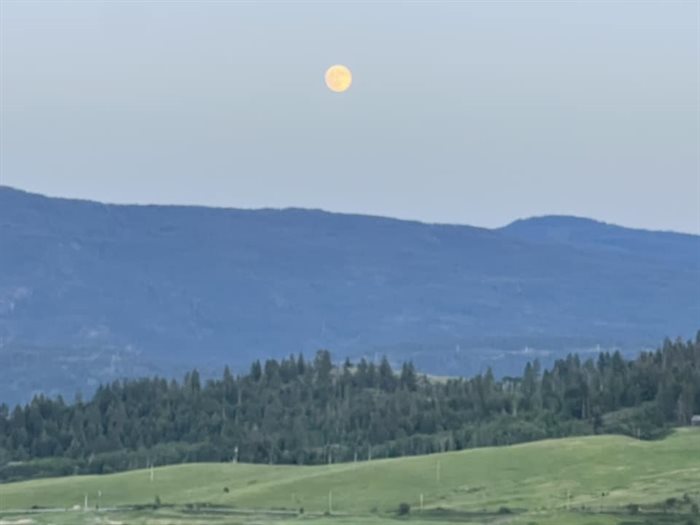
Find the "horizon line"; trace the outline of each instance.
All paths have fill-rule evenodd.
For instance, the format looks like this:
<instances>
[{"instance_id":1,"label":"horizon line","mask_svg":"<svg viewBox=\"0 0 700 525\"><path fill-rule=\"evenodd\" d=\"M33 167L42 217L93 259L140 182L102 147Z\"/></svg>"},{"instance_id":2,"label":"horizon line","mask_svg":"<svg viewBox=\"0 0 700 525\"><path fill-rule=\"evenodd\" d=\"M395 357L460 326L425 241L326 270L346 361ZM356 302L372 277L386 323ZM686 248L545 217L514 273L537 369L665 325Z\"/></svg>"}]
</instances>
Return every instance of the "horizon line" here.
<instances>
[{"instance_id":1,"label":"horizon line","mask_svg":"<svg viewBox=\"0 0 700 525\"><path fill-rule=\"evenodd\" d=\"M269 206L253 207L229 206L208 204L173 202L167 203L101 200L96 198L89 198L50 194L26 189L6 184L0 183L0 190L5 189L48 199L80 202L97 204L109 206L153 207L176 208L192 208L254 212L269 211L305 211L353 217L363 217L435 226L467 227L491 231L503 230L519 222L523 222L557 218L564 219L572 219L583 222L590 222L603 226L653 233L663 233L696 237L700 237L700 223L698 232L663 229L653 229L636 226L629 226L607 221L592 217L571 214L555 213L547 213L515 218L500 226L495 227L481 226L465 223L432 221L372 213L339 211L322 208L297 206L292 205L280 207Z\"/></svg>"}]
</instances>

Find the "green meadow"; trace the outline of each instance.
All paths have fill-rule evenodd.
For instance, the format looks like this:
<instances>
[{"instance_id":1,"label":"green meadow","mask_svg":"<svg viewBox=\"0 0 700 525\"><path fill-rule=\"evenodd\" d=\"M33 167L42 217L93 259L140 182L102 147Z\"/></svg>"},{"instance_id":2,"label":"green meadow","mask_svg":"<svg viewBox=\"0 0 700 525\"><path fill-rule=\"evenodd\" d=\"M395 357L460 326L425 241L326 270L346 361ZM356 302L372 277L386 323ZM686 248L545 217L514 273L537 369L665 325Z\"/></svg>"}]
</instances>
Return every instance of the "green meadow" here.
<instances>
[{"instance_id":1,"label":"green meadow","mask_svg":"<svg viewBox=\"0 0 700 525\"><path fill-rule=\"evenodd\" d=\"M0 525L43 524L165 525L170 524L280 524L311 522L321 525L383 525L405 520L415 524L480 523L508 523L530 525L599 525L700 524L700 429L681 429L661 441L641 441L619 436L600 436L544 441L508 447L487 448L423 456L323 466L277 466L242 464L188 464L99 476L81 476L37 480L0 485Z\"/></svg>"}]
</instances>

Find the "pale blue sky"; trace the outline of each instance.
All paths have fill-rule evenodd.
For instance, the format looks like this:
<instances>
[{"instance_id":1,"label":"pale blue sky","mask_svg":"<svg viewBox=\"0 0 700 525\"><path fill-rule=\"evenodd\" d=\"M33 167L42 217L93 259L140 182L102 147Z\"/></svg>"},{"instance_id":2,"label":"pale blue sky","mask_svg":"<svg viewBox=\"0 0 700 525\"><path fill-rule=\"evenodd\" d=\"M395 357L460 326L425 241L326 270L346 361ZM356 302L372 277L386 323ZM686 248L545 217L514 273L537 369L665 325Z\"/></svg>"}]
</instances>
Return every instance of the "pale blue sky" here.
<instances>
[{"instance_id":1,"label":"pale blue sky","mask_svg":"<svg viewBox=\"0 0 700 525\"><path fill-rule=\"evenodd\" d=\"M580 215L631 226L700 233L700 212L698 64L698 1L340 2L32 1L0 0L1 88L0 183L38 192L115 202L188 203L240 207L306 207L497 227L520 217L556 213ZM324 69L334 63L346 63L355 73L352 90L338 96L323 85Z\"/></svg>"}]
</instances>

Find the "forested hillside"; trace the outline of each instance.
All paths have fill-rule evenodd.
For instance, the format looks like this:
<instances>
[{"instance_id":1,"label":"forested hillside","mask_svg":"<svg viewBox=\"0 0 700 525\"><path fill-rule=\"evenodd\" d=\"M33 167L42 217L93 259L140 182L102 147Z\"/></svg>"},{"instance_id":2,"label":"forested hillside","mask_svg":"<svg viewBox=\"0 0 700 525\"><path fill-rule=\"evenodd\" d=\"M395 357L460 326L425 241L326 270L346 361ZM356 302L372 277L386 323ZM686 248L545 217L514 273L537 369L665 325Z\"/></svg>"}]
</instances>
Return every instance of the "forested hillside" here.
<instances>
[{"instance_id":1,"label":"forested hillside","mask_svg":"<svg viewBox=\"0 0 700 525\"><path fill-rule=\"evenodd\" d=\"M691 337L700 317L700 236L635 230L572 217L552 217L520 221L501 229L432 224L313 210L248 210L174 206L131 206L52 198L0 187L0 399L13 403L28 401L34 393L73 395L77 390L90 395L96 385L125 377L156 375L176 377L197 366L206 377L228 365L239 371L255 360L332 347L338 359L387 355L392 364L411 360L425 373L471 375L491 367L497 376L519 374L528 357L517 353L528 347L553 357L598 347L626 352L652 347L666 335Z\"/></svg>"},{"instance_id":2,"label":"forested hillside","mask_svg":"<svg viewBox=\"0 0 700 525\"><path fill-rule=\"evenodd\" d=\"M503 445L546 438L599 433L621 433L641 438L656 438L670 426L688 424L695 411L700 411L700 332L694 341L666 341L658 351L641 353L635 360L625 360L620 353L604 353L584 361L576 354L557 361L551 369L542 370L538 362L529 363L521 376L496 380L490 371L469 379L431 379L418 373L410 362L394 372L386 358L378 364L365 361L334 366L329 352L321 351L309 362L302 356L253 363L249 373L235 378L226 368L220 380L203 382L196 371L189 373L181 383L157 378L123 381L101 386L92 399L69 403L39 396L26 406L0 407L0 476L5 479L78 472L102 472L188 461L241 461L245 462L311 464L428 453L492 445Z\"/></svg>"}]
</instances>

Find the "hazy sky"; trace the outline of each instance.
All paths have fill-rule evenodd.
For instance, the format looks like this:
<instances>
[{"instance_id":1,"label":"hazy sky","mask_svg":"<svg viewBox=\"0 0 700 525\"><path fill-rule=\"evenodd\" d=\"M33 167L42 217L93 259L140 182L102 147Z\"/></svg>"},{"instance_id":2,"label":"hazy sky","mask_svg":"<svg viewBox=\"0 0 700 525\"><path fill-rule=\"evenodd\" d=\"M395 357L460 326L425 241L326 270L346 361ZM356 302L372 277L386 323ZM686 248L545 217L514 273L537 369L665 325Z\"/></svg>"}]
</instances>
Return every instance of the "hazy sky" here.
<instances>
[{"instance_id":1,"label":"hazy sky","mask_svg":"<svg viewBox=\"0 0 700 525\"><path fill-rule=\"evenodd\" d=\"M698 1L571 1L273 2L115 1L44 2L0 0L1 86L0 183L43 193L120 202L192 203L240 207L306 207L497 227L519 217L556 213L582 215L625 225L700 233L699 6ZM332 94L323 83L324 69L335 63L347 64L355 74L352 88L344 94Z\"/></svg>"}]
</instances>

